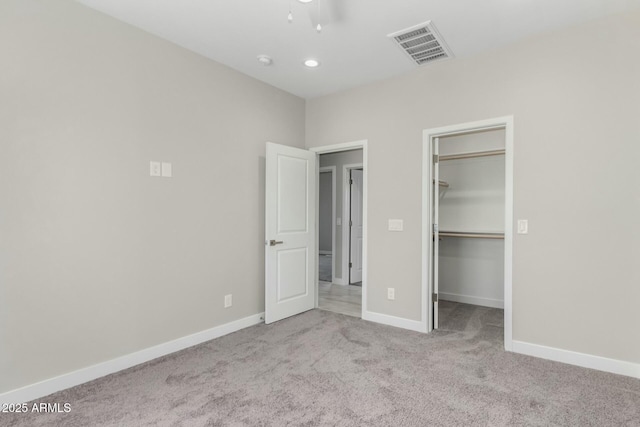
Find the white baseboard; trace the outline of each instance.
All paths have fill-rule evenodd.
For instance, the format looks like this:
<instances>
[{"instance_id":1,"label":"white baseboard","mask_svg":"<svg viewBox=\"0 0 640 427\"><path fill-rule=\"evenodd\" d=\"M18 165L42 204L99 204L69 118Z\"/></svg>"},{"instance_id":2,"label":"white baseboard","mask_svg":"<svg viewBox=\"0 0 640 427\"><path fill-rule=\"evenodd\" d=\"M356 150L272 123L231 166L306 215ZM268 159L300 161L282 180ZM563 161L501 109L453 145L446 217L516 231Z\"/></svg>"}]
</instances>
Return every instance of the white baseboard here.
<instances>
[{"instance_id":1,"label":"white baseboard","mask_svg":"<svg viewBox=\"0 0 640 427\"><path fill-rule=\"evenodd\" d=\"M401 328L419 332L426 332L424 325L421 321L417 321L384 314L367 311L363 311L362 315L362 319L365 320Z\"/></svg>"},{"instance_id":2,"label":"white baseboard","mask_svg":"<svg viewBox=\"0 0 640 427\"><path fill-rule=\"evenodd\" d=\"M123 356L52 378L17 389L0 394L0 403L23 403L43 397L58 391L66 389L143 363L178 351L231 333L263 322L265 313L260 313L203 331L154 346Z\"/></svg>"},{"instance_id":3,"label":"white baseboard","mask_svg":"<svg viewBox=\"0 0 640 427\"><path fill-rule=\"evenodd\" d=\"M518 341L513 340L513 352L545 359L597 370L622 375L640 379L640 364L571 351Z\"/></svg>"},{"instance_id":4,"label":"white baseboard","mask_svg":"<svg viewBox=\"0 0 640 427\"><path fill-rule=\"evenodd\" d=\"M438 294L439 300L443 300L462 303L470 304L487 307L495 308L504 309L504 301L502 300L479 297L464 295L455 294L451 293L439 292Z\"/></svg>"},{"instance_id":5,"label":"white baseboard","mask_svg":"<svg viewBox=\"0 0 640 427\"><path fill-rule=\"evenodd\" d=\"M347 285L346 281L341 278L335 278L334 276L332 283L334 284L346 286Z\"/></svg>"}]
</instances>

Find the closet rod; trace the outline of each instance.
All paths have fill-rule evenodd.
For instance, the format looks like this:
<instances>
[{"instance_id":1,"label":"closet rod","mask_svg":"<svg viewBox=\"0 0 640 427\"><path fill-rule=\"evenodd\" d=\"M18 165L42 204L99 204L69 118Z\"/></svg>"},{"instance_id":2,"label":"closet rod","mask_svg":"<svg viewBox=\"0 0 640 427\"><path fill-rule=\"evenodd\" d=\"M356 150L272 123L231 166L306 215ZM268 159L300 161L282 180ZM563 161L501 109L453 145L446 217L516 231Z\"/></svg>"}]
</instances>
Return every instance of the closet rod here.
<instances>
[{"instance_id":1,"label":"closet rod","mask_svg":"<svg viewBox=\"0 0 640 427\"><path fill-rule=\"evenodd\" d=\"M449 184L445 181L439 180L439 186L444 187L449 187ZM433 180L433 183L435 183L435 180Z\"/></svg>"},{"instance_id":2,"label":"closet rod","mask_svg":"<svg viewBox=\"0 0 640 427\"><path fill-rule=\"evenodd\" d=\"M438 236L445 237L473 238L494 239L504 239L504 233L486 233L464 232L456 232L440 231Z\"/></svg>"},{"instance_id":3,"label":"closet rod","mask_svg":"<svg viewBox=\"0 0 640 427\"><path fill-rule=\"evenodd\" d=\"M439 160L442 161L449 160L462 159L482 157L500 155L504 155L506 150L502 149L500 150L495 150L475 152L462 153L458 154L446 155L440 155Z\"/></svg>"}]
</instances>

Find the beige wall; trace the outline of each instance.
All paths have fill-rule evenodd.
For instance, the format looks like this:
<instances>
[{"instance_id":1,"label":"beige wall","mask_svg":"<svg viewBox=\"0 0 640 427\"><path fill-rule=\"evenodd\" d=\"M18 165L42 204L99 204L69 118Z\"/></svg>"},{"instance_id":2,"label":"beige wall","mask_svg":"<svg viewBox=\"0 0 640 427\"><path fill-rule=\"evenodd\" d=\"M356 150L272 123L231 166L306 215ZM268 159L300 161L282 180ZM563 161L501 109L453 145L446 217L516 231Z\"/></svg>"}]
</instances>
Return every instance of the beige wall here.
<instances>
[{"instance_id":1,"label":"beige wall","mask_svg":"<svg viewBox=\"0 0 640 427\"><path fill-rule=\"evenodd\" d=\"M264 141L304 146L305 101L70 1L3 0L0 4L0 300L0 393L264 311ZM173 179L149 178L149 160L172 161ZM223 296L232 292L234 307L223 309Z\"/></svg>"},{"instance_id":2,"label":"beige wall","mask_svg":"<svg viewBox=\"0 0 640 427\"><path fill-rule=\"evenodd\" d=\"M513 320L515 340L640 363L640 340L635 339L640 321L640 270L636 265L640 256L640 167L640 129L638 122L640 108L640 12L606 19L529 40L470 59L457 59L421 68L407 75L307 102L306 146L313 147L367 138L369 150L368 310L419 321L421 302L421 214L422 130L512 114L515 119L515 218L528 218L530 235L514 235ZM405 231L397 234L386 231L387 218L404 218ZM386 300L386 287L395 284L396 301Z\"/></svg>"}]
</instances>

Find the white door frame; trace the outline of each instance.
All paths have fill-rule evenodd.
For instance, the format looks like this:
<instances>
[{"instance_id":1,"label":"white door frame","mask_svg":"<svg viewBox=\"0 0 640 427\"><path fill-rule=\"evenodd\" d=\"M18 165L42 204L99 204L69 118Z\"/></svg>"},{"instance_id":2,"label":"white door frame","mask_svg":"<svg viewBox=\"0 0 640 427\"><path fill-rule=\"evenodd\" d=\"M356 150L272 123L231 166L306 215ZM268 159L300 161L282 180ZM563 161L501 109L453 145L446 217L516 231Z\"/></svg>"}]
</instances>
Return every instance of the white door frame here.
<instances>
[{"instance_id":1,"label":"white door frame","mask_svg":"<svg viewBox=\"0 0 640 427\"><path fill-rule=\"evenodd\" d=\"M431 216L431 204L430 200L432 189L431 175L432 155L432 142L434 138L482 130L499 129L505 129L505 195L504 278L504 342L505 350L512 351L513 346L512 327L513 310L512 303L512 273L513 251L513 179L514 121L513 116L506 116L496 118L424 130L423 135L422 199L422 322L424 330L431 332L433 328L433 309L432 286L429 265L432 255L432 247L431 243L433 224Z\"/></svg>"},{"instance_id":2,"label":"white door frame","mask_svg":"<svg viewBox=\"0 0 640 427\"><path fill-rule=\"evenodd\" d=\"M363 169L363 177L364 175L364 168L363 163L344 164L343 167L343 218L344 218L342 232L342 277L345 285L350 285L350 270L349 266L350 258L350 242L351 238L350 227L344 225L346 220L350 220L351 186L349 181L350 177L350 171L354 169Z\"/></svg>"},{"instance_id":3,"label":"white door frame","mask_svg":"<svg viewBox=\"0 0 640 427\"><path fill-rule=\"evenodd\" d=\"M363 169L363 259L362 285L362 292L361 317L364 318L363 314L367 312L366 308L367 294L367 246L368 238L367 228L368 220L367 222L368 212L367 208L368 192L368 170L367 166L368 158L368 140L360 140L356 141L343 143L317 147L309 148L309 150L317 154L318 168L319 166L319 155L359 149L363 149L363 160L361 166ZM318 273L317 270L315 274L316 280L316 308L318 307L317 284ZM316 225L318 222L318 209L316 209ZM344 262L343 264L343 280L344 278ZM316 191L316 198L319 194L319 191ZM343 227L343 242L344 240L344 225ZM318 230L316 226L316 234Z\"/></svg>"},{"instance_id":4,"label":"white door frame","mask_svg":"<svg viewBox=\"0 0 640 427\"><path fill-rule=\"evenodd\" d=\"M431 247L432 253L428 260L429 267L431 272L430 277L431 280L430 293L433 297L434 294L439 295L439 263L433 262L434 258L439 260L439 249L440 245L439 241L439 217L440 195L439 182L440 184L439 166L439 162L433 162L429 165L432 167L431 173L432 191L430 200L433 204L430 210L431 218L430 224L438 224L438 227L431 226L432 239L432 243ZM432 322L431 329L439 328L439 300L431 302L430 307L434 313L428 318ZM431 138L430 149L431 147L432 158L439 155L440 151L439 146L439 137Z\"/></svg>"},{"instance_id":5,"label":"white door frame","mask_svg":"<svg viewBox=\"0 0 640 427\"><path fill-rule=\"evenodd\" d=\"M325 173L330 172L332 176L332 196L331 194L332 202L332 227L331 225L332 241L331 246L332 250L331 259L332 271L332 275L331 277L332 283L335 282L335 265L336 243L336 237L335 239L336 231L336 181L337 171L336 166L326 166L324 167L319 167L318 169L319 173ZM319 211L319 202L317 205ZM319 236L317 240L319 242ZM319 224L319 221L316 222ZM319 179L318 184L319 186ZM319 197L319 190L318 195Z\"/></svg>"}]
</instances>

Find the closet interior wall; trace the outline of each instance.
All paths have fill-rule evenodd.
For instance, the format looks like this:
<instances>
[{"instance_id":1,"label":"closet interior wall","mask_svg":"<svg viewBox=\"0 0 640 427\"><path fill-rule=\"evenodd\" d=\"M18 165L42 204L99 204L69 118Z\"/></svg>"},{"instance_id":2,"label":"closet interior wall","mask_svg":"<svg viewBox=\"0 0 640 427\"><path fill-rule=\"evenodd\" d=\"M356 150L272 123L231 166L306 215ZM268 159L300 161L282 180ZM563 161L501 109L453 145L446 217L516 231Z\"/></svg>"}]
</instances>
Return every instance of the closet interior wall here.
<instances>
[{"instance_id":1,"label":"closet interior wall","mask_svg":"<svg viewBox=\"0 0 640 427\"><path fill-rule=\"evenodd\" d=\"M439 299L499 308L504 308L504 238L474 237L475 233L504 235L505 194L505 155L501 154L439 161L440 180L444 182L440 187L439 231L444 235L439 242ZM453 154L505 150L505 130L499 129L440 138L439 147L441 159ZM469 233L464 237L446 236L446 232Z\"/></svg>"}]
</instances>

